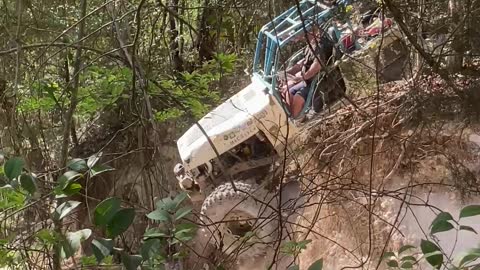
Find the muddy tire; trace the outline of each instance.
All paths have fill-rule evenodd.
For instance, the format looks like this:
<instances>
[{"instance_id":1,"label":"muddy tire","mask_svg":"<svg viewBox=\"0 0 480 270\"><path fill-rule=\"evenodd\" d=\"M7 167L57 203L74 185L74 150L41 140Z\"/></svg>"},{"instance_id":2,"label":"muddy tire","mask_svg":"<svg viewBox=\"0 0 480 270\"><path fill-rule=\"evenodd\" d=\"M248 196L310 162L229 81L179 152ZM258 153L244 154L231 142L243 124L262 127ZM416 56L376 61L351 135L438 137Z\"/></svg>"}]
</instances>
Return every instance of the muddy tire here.
<instances>
[{"instance_id":1,"label":"muddy tire","mask_svg":"<svg viewBox=\"0 0 480 270\"><path fill-rule=\"evenodd\" d=\"M276 211L271 207L267 206L269 199L268 194L265 190L259 189L257 185L250 184L239 181L234 182L236 192L231 183L225 183L219 186L207 197L202 206L201 213L201 219L206 226L205 231L208 235L211 235L211 240L225 255L240 258L256 256L265 256L269 246L276 240Z\"/></svg>"}]
</instances>

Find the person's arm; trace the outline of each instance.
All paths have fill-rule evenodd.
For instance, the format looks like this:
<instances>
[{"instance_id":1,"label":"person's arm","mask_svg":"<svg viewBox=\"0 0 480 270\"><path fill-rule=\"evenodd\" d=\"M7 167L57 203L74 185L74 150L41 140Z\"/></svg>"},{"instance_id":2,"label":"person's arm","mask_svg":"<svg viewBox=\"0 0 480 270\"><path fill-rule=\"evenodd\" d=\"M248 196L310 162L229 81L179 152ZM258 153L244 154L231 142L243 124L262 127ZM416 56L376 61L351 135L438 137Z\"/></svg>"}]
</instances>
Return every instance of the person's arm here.
<instances>
[{"instance_id":1,"label":"person's arm","mask_svg":"<svg viewBox=\"0 0 480 270\"><path fill-rule=\"evenodd\" d=\"M294 65L285 71L289 74L294 75L302 69L303 65L305 60L303 59L300 60Z\"/></svg>"},{"instance_id":2,"label":"person's arm","mask_svg":"<svg viewBox=\"0 0 480 270\"><path fill-rule=\"evenodd\" d=\"M303 74L302 79L306 81L311 79L312 78L317 74L318 74L322 67L317 58L307 71Z\"/></svg>"}]
</instances>

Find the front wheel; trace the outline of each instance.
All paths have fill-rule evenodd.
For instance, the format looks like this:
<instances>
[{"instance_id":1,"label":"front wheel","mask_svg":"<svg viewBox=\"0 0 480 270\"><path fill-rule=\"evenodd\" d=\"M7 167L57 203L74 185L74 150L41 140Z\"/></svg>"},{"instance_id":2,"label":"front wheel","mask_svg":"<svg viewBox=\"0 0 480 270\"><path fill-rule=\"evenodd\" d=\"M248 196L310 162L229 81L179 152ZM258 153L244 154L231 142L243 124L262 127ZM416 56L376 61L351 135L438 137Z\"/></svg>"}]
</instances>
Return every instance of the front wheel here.
<instances>
[{"instance_id":1,"label":"front wheel","mask_svg":"<svg viewBox=\"0 0 480 270\"><path fill-rule=\"evenodd\" d=\"M201 214L201 218L206 226L206 231L212 234L212 239L221 251L228 256L241 257L245 258L259 256L266 256L269 244L276 240L276 232L277 228L275 215L276 211L270 205L268 194L265 190L261 189L256 185L238 181L234 181L235 189L231 183L225 183L219 186L207 197L202 206Z\"/></svg>"}]
</instances>

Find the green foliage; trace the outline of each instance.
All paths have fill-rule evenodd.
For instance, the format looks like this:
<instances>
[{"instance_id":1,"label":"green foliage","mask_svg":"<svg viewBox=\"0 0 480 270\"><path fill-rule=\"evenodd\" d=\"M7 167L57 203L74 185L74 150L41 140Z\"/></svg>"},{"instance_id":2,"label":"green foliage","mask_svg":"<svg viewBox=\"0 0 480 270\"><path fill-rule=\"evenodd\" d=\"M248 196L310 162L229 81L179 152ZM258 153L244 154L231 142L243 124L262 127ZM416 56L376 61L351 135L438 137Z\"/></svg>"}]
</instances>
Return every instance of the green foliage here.
<instances>
[{"instance_id":1,"label":"green foliage","mask_svg":"<svg viewBox=\"0 0 480 270\"><path fill-rule=\"evenodd\" d=\"M108 223L106 228L107 236L113 238L121 234L126 231L131 224L132 224L135 217L135 210L132 208L128 208L126 209L121 209L115 213L110 222Z\"/></svg>"},{"instance_id":2,"label":"green foliage","mask_svg":"<svg viewBox=\"0 0 480 270\"><path fill-rule=\"evenodd\" d=\"M469 217L476 216L480 215L480 205L471 205L463 208L460 213L460 218L464 218Z\"/></svg>"},{"instance_id":3,"label":"green foliage","mask_svg":"<svg viewBox=\"0 0 480 270\"><path fill-rule=\"evenodd\" d=\"M195 118L201 117L211 110L212 106L220 101L220 93L214 89L214 83L218 81L224 76L231 74L234 70L237 59L234 54L217 54L213 60L207 62L199 69L192 72L184 72L174 79L165 79L160 82L161 89L155 88L150 88L150 93L155 96L164 96L166 90L184 105ZM155 119L160 122L176 119L185 115L185 112L178 108L173 106L155 112Z\"/></svg>"},{"instance_id":4,"label":"green foliage","mask_svg":"<svg viewBox=\"0 0 480 270\"><path fill-rule=\"evenodd\" d=\"M24 160L18 157L7 160L4 165L4 173L6 177L10 180L13 180L21 174L25 164Z\"/></svg>"},{"instance_id":5,"label":"green foliage","mask_svg":"<svg viewBox=\"0 0 480 270\"><path fill-rule=\"evenodd\" d=\"M444 260L442 252L438 246L434 243L430 241L422 239L420 246L423 254L424 254L425 258L429 264L433 266L435 269L439 269L442 265Z\"/></svg>"},{"instance_id":6,"label":"green foliage","mask_svg":"<svg viewBox=\"0 0 480 270\"><path fill-rule=\"evenodd\" d=\"M56 209L53 214L53 219L56 220L61 220L77 207L80 205L80 202L74 201L66 201L56 208Z\"/></svg>"},{"instance_id":7,"label":"green foliage","mask_svg":"<svg viewBox=\"0 0 480 270\"><path fill-rule=\"evenodd\" d=\"M108 239L98 238L99 239L94 239L91 244L92 245L92 249L97 262L102 262L104 258L106 258L112 252L114 245L114 243L112 239Z\"/></svg>"},{"instance_id":8,"label":"green foliage","mask_svg":"<svg viewBox=\"0 0 480 270\"><path fill-rule=\"evenodd\" d=\"M466 265L479 259L480 257L480 249L471 249L455 259L450 258L440 248L435 241L431 241L427 239L422 239L420 245L421 253L422 257L418 257L416 253L410 254L409 251L414 251L418 248L410 244L403 246L399 249L397 256L394 252L385 252L385 253L382 259L390 268L399 269L412 269L422 258L435 269L440 269L445 266L449 269L463 269ZM449 212L440 212L431 223L430 228L430 233L432 237L436 234L442 232L447 232L453 230L458 234L459 231L467 231L477 234L474 228L469 226L460 224L461 220L466 217L478 216L480 213L479 206L475 205L471 205L463 208L460 213L458 220L456 220ZM480 267L480 264L479 264L472 268L473 269ZM456 260L457 264L453 265ZM447 266L452 263L451 267Z\"/></svg>"},{"instance_id":9,"label":"green foliage","mask_svg":"<svg viewBox=\"0 0 480 270\"><path fill-rule=\"evenodd\" d=\"M307 248L307 245L313 240L307 239L308 240L298 241L300 242L290 241L283 244L280 250L282 253L287 254L293 256L298 256L303 250Z\"/></svg>"},{"instance_id":10,"label":"green foliage","mask_svg":"<svg viewBox=\"0 0 480 270\"><path fill-rule=\"evenodd\" d=\"M95 225L102 226L106 226L112 220L114 215L120 210L120 206L121 202L119 198L111 197L113 198L108 198L104 200L96 206L94 213L94 217L93 222Z\"/></svg>"},{"instance_id":11,"label":"green foliage","mask_svg":"<svg viewBox=\"0 0 480 270\"><path fill-rule=\"evenodd\" d=\"M79 90L79 101L77 114L83 119L87 119L93 115L114 104L118 100L122 98L129 97L124 95L124 92L131 83L132 74L130 69L126 68L120 68L116 67L112 68L102 68L98 66L91 66L81 75L83 83Z\"/></svg>"},{"instance_id":12,"label":"green foliage","mask_svg":"<svg viewBox=\"0 0 480 270\"><path fill-rule=\"evenodd\" d=\"M322 270L323 268L323 259L320 259L316 261L309 266L308 270Z\"/></svg>"}]
</instances>

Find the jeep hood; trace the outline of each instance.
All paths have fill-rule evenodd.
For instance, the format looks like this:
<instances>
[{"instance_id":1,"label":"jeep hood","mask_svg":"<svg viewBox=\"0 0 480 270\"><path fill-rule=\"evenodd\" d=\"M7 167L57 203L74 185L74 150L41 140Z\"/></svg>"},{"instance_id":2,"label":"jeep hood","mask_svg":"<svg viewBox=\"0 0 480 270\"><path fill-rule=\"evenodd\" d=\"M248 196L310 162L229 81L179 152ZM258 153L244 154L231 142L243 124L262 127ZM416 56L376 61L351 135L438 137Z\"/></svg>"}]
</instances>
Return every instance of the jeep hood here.
<instances>
[{"instance_id":1,"label":"jeep hood","mask_svg":"<svg viewBox=\"0 0 480 270\"><path fill-rule=\"evenodd\" d=\"M216 154L209 141L198 125L201 126L217 150L219 155L233 148L255 134L260 130L264 131L268 138L272 141L271 136L272 131L277 134L285 132L284 128L288 125L287 117L281 106L275 98L266 91L266 87L257 77L252 77L252 83L206 115L196 124L191 127L183 136L178 139L177 144L180 156L187 171L207 162L216 157ZM289 132L293 132L291 128Z\"/></svg>"}]
</instances>

